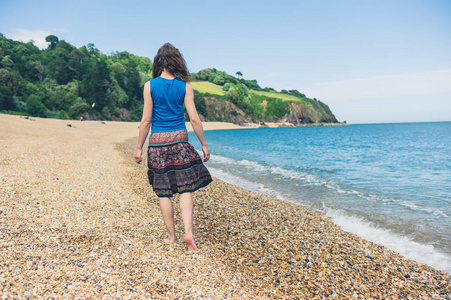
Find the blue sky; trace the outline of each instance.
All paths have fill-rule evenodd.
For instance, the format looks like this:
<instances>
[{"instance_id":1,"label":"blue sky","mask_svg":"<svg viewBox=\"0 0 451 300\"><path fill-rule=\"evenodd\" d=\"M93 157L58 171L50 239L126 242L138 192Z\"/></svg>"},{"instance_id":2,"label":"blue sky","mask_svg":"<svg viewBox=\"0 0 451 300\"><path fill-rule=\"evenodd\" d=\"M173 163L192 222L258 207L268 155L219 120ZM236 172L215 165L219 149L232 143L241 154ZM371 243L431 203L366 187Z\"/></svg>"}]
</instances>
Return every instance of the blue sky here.
<instances>
[{"instance_id":1,"label":"blue sky","mask_svg":"<svg viewBox=\"0 0 451 300\"><path fill-rule=\"evenodd\" d=\"M169 41L181 50L192 73L211 66L234 75L236 71L241 71L246 79L256 79L262 87L268 86L278 89L297 89L310 97L316 97L329 105L339 120L351 123L406 122L421 121L451 121L451 1L422 0L366 1L357 0L303 1L127 1L19 1L0 0L0 30L6 37L26 42L33 39L38 46L45 47L44 37L53 34L78 47L92 42L103 54L123 50L153 59L159 47Z\"/></svg>"}]
</instances>

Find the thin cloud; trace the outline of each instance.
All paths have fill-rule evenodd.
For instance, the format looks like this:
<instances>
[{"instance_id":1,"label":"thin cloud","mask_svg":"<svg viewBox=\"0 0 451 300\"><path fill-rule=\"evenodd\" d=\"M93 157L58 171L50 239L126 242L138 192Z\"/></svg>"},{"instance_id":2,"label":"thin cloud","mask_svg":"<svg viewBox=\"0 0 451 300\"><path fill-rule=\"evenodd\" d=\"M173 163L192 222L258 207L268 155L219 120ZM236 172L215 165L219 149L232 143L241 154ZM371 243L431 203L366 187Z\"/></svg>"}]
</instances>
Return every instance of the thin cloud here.
<instances>
[{"instance_id":1,"label":"thin cloud","mask_svg":"<svg viewBox=\"0 0 451 300\"><path fill-rule=\"evenodd\" d=\"M64 28L56 28L52 29L53 32L64 33L68 33L69 31L68 29Z\"/></svg>"},{"instance_id":2,"label":"thin cloud","mask_svg":"<svg viewBox=\"0 0 451 300\"><path fill-rule=\"evenodd\" d=\"M377 76L373 77L312 84L304 85L303 90L308 95L312 95L317 98L326 101L331 101L366 99L385 97L411 96L416 95L422 95L436 93L447 93L451 92L451 69L400 74L394 75Z\"/></svg>"},{"instance_id":3,"label":"thin cloud","mask_svg":"<svg viewBox=\"0 0 451 300\"><path fill-rule=\"evenodd\" d=\"M6 36L9 38L15 40L24 42L28 42L33 39L35 46L36 46L41 49L46 48L47 48L48 44L45 40L45 37L52 34L52 32L43 30L36 30L20 29L16 29L10 34Z\"/></svg>"}]
</instances>

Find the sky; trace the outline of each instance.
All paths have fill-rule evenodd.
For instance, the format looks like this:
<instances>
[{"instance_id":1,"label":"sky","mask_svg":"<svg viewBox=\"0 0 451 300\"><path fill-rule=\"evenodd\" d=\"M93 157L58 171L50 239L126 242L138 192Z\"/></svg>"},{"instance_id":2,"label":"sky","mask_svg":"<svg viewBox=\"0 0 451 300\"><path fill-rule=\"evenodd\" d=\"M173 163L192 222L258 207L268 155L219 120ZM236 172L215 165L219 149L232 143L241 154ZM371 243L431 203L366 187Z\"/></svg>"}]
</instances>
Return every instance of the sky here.
<instances>
[{"instance_id":1,"label":"sky","mask_svg":"<svg viewBox=\"0 0 451 300\"><path fill-rule=\"evenodd\" d=\"M182 52L192 73L205 68L215 68L233 75L238 71L242 72L245 79L255 79L263 87L272 87L276 89L296 89L310 97L319 99L328 105L339 121L361 123L451 121L451 0L425 0L340 0L220 1L132 1L99 0L95 1L45 1L0 0L0 32L9 38L26 42L33 40L38 47L46 48L45 36L53 34L77 47L93 43L102 53L109 54L116 51L125 51L153 59L158 49L166 42L170 42Z\"/></svg>"}]
</instances>

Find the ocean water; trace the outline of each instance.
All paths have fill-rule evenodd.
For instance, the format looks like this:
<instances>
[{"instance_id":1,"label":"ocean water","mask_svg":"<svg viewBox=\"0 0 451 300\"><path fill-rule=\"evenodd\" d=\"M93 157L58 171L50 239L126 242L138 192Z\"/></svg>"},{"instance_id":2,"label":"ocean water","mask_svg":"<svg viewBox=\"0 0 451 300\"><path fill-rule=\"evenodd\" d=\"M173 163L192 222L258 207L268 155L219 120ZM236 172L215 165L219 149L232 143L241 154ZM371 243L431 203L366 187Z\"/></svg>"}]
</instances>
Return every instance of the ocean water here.
<instances>
[{"instance_id":1,"label":"ocean water","mask_svg":"<svg viewBox=\"0 0 451 300\"><path fill-rule=\"evenodd\" d=\"M376 243L381 244L411 259L425 263L451 274L451 122L421 123L369 124L327 127L272 128L206 131L205 135L211 154L211 160L206 164L212 175L230 183L320 211L344 229ZM190 133L190 141L200 153L201 146L194 133Z\"/></svg>"}]
</instances>

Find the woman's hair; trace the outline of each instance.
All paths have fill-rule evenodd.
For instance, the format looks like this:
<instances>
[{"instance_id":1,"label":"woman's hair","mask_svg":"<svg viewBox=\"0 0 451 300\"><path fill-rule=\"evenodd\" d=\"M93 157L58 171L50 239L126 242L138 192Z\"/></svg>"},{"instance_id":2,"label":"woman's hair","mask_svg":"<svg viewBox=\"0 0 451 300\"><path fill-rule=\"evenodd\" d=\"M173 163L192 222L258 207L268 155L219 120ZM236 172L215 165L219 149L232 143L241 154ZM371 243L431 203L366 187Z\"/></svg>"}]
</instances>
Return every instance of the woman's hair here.
<instances>
[{"instance_id":1,"label":"woman's hair","mask_svg":"<svg viewBox=\"0 0 451 300\"><path fill-rule=\"evenodd\" d=\"M182 55L179 50L169 43L165 43L158 51L158 52L154 59L152 75L154 79L161 75L162 71L165 69L172 74L177 77L185 81L189 82L191 75L186 66L186 63Z\"/></svg>"}]
</instances>

